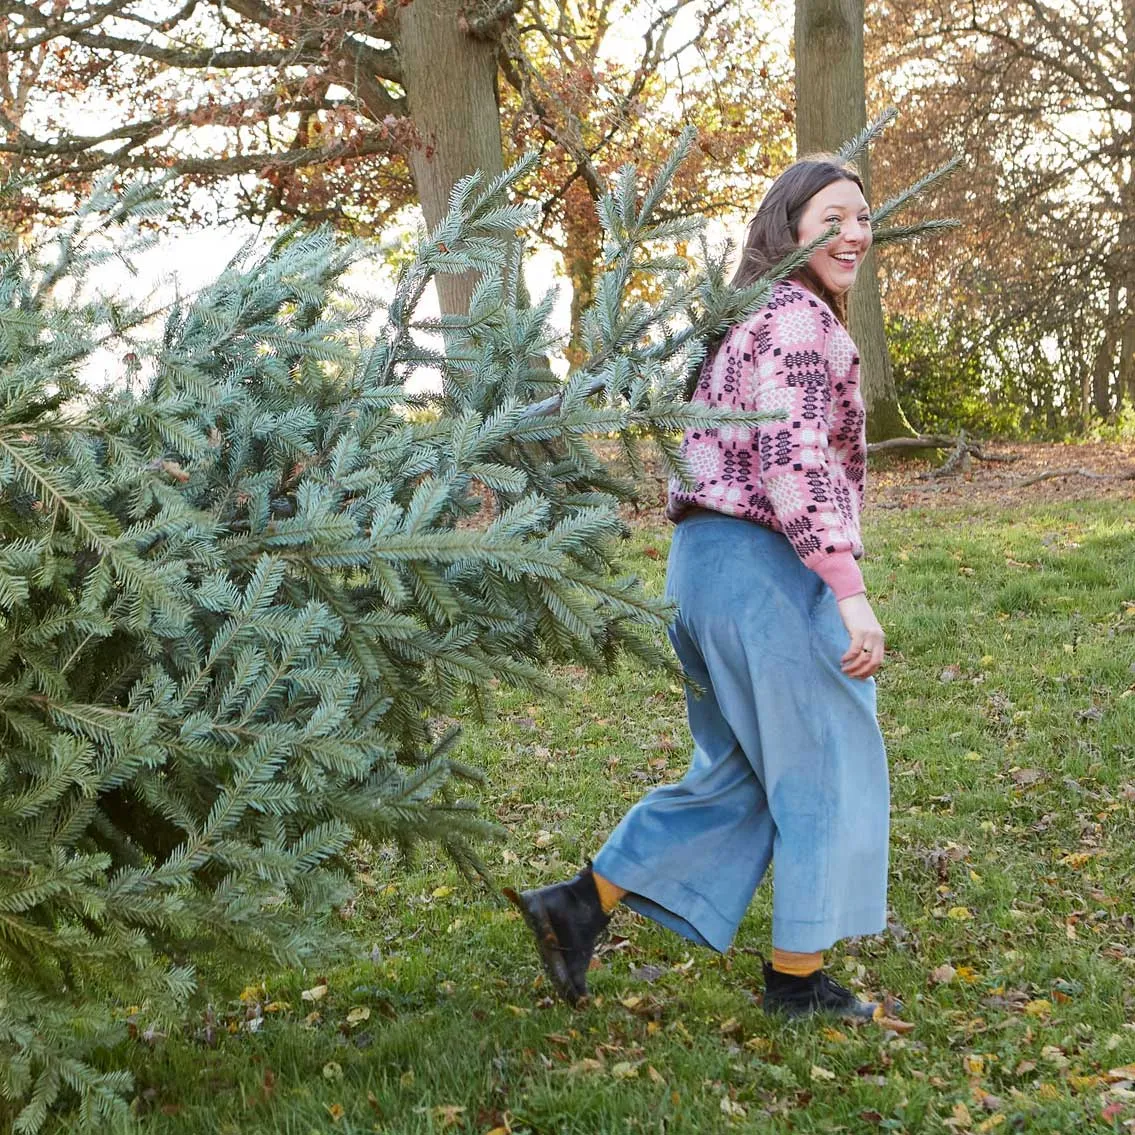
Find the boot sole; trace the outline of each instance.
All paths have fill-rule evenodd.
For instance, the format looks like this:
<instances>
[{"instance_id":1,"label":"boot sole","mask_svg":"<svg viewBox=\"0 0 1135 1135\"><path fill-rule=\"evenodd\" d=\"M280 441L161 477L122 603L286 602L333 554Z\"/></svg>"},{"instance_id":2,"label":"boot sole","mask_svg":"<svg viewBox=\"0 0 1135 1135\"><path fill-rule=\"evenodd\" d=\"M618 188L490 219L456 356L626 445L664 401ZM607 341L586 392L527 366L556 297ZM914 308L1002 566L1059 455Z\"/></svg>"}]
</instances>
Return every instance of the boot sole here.
<instances>
[{"instance_id":1,"label":"boot sole","mask_svg":"<svg viewBox=\"0 0 1135 1135\"><path fill-rule=\"evenodd\" d=\"M503 893L519 910L536 941L538 951L544 971L558 995L572 1006L578 1005L588 995L579 993L571 981L563 961L562 949L542 903L538 897L528 892L520 893L511 888L504 888Z\"/></svg>"},{"instance_id":2,"label":"boot sole","mask_svg":"<svg viewBox=\"0 0 1135 1135\"><path fill-rule=\"evenodd\" d=\"M764 1006L764 1012L768 1015L781 1017L793 1020L799 1020L812 1017L843 1020L847 1022L872 1020L876 1011L873 1007L870 1013L858 1012L854 1010L807 1006L785 1006L775 1004L771 1006Z\"/></svg>"}]
</instances>

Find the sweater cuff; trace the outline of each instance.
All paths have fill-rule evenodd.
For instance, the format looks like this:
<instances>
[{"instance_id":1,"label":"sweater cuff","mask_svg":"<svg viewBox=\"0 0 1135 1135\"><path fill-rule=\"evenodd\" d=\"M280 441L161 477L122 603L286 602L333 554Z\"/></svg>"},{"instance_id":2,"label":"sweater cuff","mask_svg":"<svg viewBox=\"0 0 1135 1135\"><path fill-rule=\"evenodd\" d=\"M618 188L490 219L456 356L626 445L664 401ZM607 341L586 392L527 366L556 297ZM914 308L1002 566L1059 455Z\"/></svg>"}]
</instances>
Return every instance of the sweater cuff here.
<instances>
[{"instance_id":1,"label":"sweater cuff","mask_svg":"<svg viewBox=\"0 0 1135 1135\"><path fill-rule=\"evenodd\" d=\"M834 592L837 601L866 591L862 573L852 553L848 551L833 553L825 556L812 566L815 571Z\"/></svg>"}]
</instances>

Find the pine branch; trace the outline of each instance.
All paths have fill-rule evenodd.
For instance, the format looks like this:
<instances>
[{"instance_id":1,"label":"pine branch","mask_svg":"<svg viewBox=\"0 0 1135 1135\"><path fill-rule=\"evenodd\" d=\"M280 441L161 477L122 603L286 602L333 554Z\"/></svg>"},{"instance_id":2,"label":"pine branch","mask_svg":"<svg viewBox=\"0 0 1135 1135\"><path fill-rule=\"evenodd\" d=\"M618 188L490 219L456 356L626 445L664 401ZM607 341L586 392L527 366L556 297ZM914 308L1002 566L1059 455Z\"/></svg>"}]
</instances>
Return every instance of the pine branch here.
<instances>
[{"instance_id":1,"label":"pine branch","mask_svg":"<svg viewBox=\"0 0 1135 1135\"><path fill-rule=\"evenodd\" d=\"M866 151L875 140L898 116L897 108L891 108L887 109L865 127L855 138L850 140L840 147L836 154L836 159L841 163L853 163L860 154Z\"/></svg>"}]
</instances>

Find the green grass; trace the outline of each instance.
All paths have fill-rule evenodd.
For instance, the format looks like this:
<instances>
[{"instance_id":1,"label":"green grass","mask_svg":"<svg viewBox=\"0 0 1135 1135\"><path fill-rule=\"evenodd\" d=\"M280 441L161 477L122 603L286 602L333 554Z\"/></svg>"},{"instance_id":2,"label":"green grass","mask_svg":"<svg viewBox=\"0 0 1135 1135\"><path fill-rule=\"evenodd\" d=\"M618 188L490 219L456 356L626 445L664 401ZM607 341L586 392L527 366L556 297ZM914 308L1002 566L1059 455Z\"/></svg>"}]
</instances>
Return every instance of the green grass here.
<instances>
[{"instance_id":1,"label":"green grass","mask_svg":"<svg viewBox=\"0 0 1135 1135\"><path fill-rule=\"evenodd\" d=\"M470 1132L595 1133L617 1132L1118 1131L1135 1118L1135 1093L1109 1084L1108 1071L1135 1062L1135 934L1131 888L1135 872L1135 548L1129 504L1102 502L1024 512L885 512L873 517L866 574L892 649L879 691L893 781L892 928L885 936L838 946L829 960L837 976L863 989L901 994L913 1032L770 1021L758 1005L759 951L768 948L770 893L762 887L731 955L719 958L626 913L593 981L594 1004L576 1013L549 1000L526 930L510 907L463 883L445 862L422 860L408 873L386 849L363 850L362 890L349 919L358 959L328 972L246 976L265 987L199 1014L180 1035L106 1054L134 1071L139 1128L148 1133ZM529 886L570 874L646 788L682 775L688 742L679 687L668 676L629 667L608 678L565 670L557 696L540 701L502 690L494 721L467 726L462 756L488 772L485 806L508 829L508 840L485 851L501 882ZM662 527L636 532L627 561L660 589L669 532ZM315 1002L301 997L326 976L327 993Z\"/></svg>"}]
</instances>

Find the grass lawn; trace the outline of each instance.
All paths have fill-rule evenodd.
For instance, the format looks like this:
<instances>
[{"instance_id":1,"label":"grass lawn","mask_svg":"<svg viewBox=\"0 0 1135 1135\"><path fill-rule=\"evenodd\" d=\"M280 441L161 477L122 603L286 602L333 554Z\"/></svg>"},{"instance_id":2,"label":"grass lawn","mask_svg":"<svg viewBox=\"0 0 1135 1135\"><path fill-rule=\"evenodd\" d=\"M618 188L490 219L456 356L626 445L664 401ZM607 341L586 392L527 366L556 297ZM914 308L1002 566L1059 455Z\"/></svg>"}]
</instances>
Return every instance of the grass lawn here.
<instances>
[{"instance_id":1,"label":"grass lawn","mask_svg":"<svg viewBox=\"0 0 1135 1135\"><path fill-rule=\"evenodd\" d=\"M139 1128L146 1133L473 1132L587 1133L628 1132L1109 1132L1135 1129L1135 538L1130 501L1101 501L1012 511L875 511L867 535L869 589L889 636L890 659L880 680L880 707L893 768L892 926L879 938L841 944L829 958L835 976L860 989L901 995L912 1031L770 1020L759 1007L759 952L769 946L770 894L763 886L730 955L719 958L624 912L592 978L593 1004L577 1012L551 1001L524 926L510 906L463 882L445 862L422 858L408 874L387 849L363 850L362 887L348 924L357 942L357 960L325 972L244 975L245 995L198 1015L180 1036L107 1054L135 1074ZM488 772L485 804L509 833L485 855L502 882L527 887L571 874L645 789L683 774L688 744L680 688L668 677L630 666L608 677L565 670L556 696L541 700L502 691L494 721L468 724L461 756ZM636 529L627 564L661 589L669 530Z\"/></svg>"}]
</instances>

